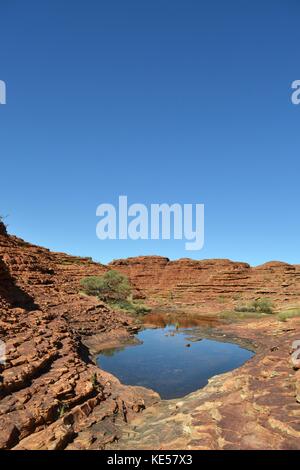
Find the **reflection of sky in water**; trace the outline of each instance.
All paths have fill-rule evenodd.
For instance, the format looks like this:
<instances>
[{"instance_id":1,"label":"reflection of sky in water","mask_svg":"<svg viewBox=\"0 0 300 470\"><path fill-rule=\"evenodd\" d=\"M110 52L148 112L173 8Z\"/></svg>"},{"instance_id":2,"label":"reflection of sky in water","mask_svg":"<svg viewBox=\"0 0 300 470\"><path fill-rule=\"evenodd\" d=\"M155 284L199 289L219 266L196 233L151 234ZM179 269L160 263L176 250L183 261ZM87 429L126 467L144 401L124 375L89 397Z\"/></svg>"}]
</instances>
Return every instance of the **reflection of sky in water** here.
<instances>
[{"instance_id":1,"label":"reflection of sky in water","mask_svg":"<svg viewBox=\"0 0 300 470\"><path fill-rule=\"evenodd\" d=\"M167 327L156 329L147 329L139 333L137 337L144 344L133 346L129 346L110 355L99 355L98 364L101 368L110 372L121 380L125 384L145 386L158 392L164 399L181 397L207 384L208 379L213 376L239 367L254 354L234 344L218 342L206 339L195 342L189 342L187 333L177 332L172 337L168 333L173 330ZM185 346L190 343L190 347Z\"/></svg>"}]
</instances>

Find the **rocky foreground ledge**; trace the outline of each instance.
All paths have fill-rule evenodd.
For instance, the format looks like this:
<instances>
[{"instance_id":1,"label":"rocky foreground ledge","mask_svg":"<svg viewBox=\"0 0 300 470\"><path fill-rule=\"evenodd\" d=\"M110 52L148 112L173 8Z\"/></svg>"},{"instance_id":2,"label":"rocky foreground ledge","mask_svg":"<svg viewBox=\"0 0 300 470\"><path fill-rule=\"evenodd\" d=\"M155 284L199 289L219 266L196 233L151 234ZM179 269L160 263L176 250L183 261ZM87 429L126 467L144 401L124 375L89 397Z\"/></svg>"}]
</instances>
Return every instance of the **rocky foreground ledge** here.
<instances>
[{"instance_id":1,"label":"rocky foreground ledge","mask_svg":"<svg viewBox=\"0 0 300 470\"><path fill-rule=\"evenodd\" d=\"M108 445L108 449L127 449L174 450L178 449L221 450L252 450L256 449L279 450L300 449L300 369L300 349L298 349L292 362L292 345L300 335L300 320L293 319L286 324L273 320L253 320L233 325L224 325L220 331L215 331L213 337L223 341L235 341L256 351L254 357L238 369L212 378L207 386L181 399L161 401L149 407L133 419L129 426L120 426L121 439Z\"/></svg>"},{"instance_id":2,"label":"rocky foreground ledge","mask_svg":"<svg viewBox=\"0 0 300 470\"><path fill-rule=\"evenodd\" d=\"M121 342L137 330L138 326L131 317L113 311L100 302L79 293L80 279L86 276L103 274L108 268L89 259L73 257L34 246L8 234L0 223L0 339L5 342L7 349L7 362L0 367L0 449L101 449L105 448L154 449L206 449L251 448L299 449L300 445L300 407L299 372L291 360L290 350L293 342L300 339L300 323L295 317L284 324L273 318L253 320L221 325L217 333L223 341L243 338L251 343L257 354L241 368L212 379L207 387L179 400L160 401L158 395L144 388L124 386L113 376L99 369L92 361L91 355L105 345ZM225 260L200 261L182 260L171 262L164 258L152 257L117 261L111 266L127 274L130 278L137 296L144 297L154 305L172 306L203 311L206 297L208 311L213 312L222 309L219 296L223 294L226 302L234 304L234 293L244 291L249 299L265 289L274 302L299 301L299 267L275 263L259 268L251 268L244 263L235 263Z\"/></svg>"},{"instance_id":3,"label":"rocky foreground ledge","mask_svg":"<svg viewBox=\"0 0 300 470\"><path fill-rule=\"evenodd\" d=\"M5 342L7 358L5 366L0 366L0 449L83 449L90 448L101 449L108 442L115 440L118 436L114 422L119 420L127 422L132 414L137 412L157 398L156 394L134 387L123 386L115 377L99 369L92 361L85 342L91 342L95 350L104 342L120 341L138 330L132 319L111 310L96 300L79 294L79 281L83 276L103 273L106 268L84 259L52 253L45 249L28 244L3 232L0 236L0 339Z\"/></svg>"}]
</instances>

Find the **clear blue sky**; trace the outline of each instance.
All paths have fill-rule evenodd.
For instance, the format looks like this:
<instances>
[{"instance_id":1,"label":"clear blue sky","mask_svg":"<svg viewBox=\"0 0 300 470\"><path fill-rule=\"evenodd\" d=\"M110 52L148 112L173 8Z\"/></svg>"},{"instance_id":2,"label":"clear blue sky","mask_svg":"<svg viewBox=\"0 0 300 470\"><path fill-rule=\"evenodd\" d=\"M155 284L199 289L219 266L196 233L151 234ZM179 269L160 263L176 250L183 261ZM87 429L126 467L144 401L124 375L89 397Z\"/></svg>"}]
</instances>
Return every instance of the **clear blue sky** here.
<instances>
[{"instance_id":1,"label":"clear blue sky","mask_svg":"<svg viewBox=\"0 0 300 470\"><path fill-rule=\"evenodd\" d=\"M7 106L0 106L0 146L1 164L0 213L8 216L9 230L27 240L57 250L92 257L103 262L116 258L146 254L157 254L175 258L190 256L198 258L224 257L256 264L275 259L300 264L299 245L300 224L299 209L300 106L291 105L291 82L300 78L299 46L300 42L300 4L298 0L125 0L12 0L0 2L0 79L7 82ZM205 248L199 252L185 252L183 241L99 241L95 234L97 205L103 202L115 203L120 194L128 195L130 203L204 203L206 207Z\"/></svg>"}]
</instances>

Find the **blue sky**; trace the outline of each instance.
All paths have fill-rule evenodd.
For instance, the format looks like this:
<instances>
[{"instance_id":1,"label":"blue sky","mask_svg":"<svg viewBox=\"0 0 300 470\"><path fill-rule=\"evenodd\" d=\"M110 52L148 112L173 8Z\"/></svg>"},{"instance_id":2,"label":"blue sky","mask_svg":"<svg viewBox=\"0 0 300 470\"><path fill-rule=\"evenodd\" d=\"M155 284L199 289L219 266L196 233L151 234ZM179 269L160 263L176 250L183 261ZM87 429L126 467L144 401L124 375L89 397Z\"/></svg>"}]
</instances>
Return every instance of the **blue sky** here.
<instances>
[{"instance_id":1,"label":"blue sky","mask_svg":"<svg viewBox=\"0 0 300 470\"><path fill-rule=\"evenodd\" d=\"M145 254L156 254L170 257L223 258L246 261L254 265L275 259L299 264L299 200L300 106L291 105L291 83L300 77L299 53L300 35L300 5L298 0L205 0L113 0L107 1L11 0L0 4L0 79L7 83L7 104L0 107L0 154L1 162L0 213L8 215L9 231L27 240L56 250L92 257L103 262L116 258ZM115 203L121 194L127 195L130 203L205 203L205 247L199 252L185 252L183 241L101 241L96 238L96 206L102 202Z\"/></svg>"}]
</instances>

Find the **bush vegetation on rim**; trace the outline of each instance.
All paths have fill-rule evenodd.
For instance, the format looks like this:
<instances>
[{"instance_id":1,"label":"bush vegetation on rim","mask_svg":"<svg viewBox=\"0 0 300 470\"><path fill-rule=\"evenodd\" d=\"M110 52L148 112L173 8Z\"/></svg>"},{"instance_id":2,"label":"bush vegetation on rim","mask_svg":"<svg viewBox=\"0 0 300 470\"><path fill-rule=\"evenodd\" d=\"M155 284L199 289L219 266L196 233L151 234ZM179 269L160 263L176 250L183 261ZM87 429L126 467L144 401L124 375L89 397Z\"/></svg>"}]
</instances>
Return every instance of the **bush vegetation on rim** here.
<instances>
[{"instance_id":1,"label":"bush vegetation on rim","mask_svg":"<svg viewBox=\"0 0 300 470\"><path fill-rule=\"evenodd\" d=\"M253 312L271 314L273 313L273 304L271 300L266 298L262 298L255 300L248 304L243 305L239 305L235 307L235 311L238 312Z\"/></svg>"},{"instance_id":2,"label":"bush vegetation on rim","mask_svg":"<svg viewBox=\"0 0 300 470\"><path fill-rule=\"evenodd\" d=\"M127 277L115 271L111 270L100 276L93 276L87 277L81 280L81 285L85 293L89 295L95 295L101 300L108 302L127 300L131 292L131 288Z\"/></svg>"},{"instance_id":3,"label":"bush vegetation on rim","mask_svg":"<svg viewBox=\"0 0 300 470\"><path fill-rule=\"evenodd\" d=\"M139 301L132 301L131 291L131 287L127 277L111 269L102 276L92 276L82 279L81 286L85 294L90 295L94 295L111 306L112 308L124 311L130 314L143 315L151 311L151 309Z\"/></svg>"}]
</instances>

